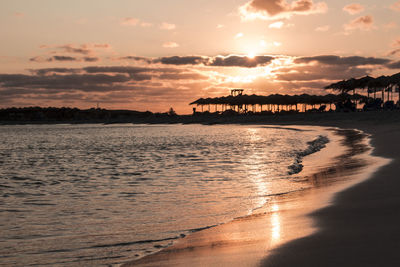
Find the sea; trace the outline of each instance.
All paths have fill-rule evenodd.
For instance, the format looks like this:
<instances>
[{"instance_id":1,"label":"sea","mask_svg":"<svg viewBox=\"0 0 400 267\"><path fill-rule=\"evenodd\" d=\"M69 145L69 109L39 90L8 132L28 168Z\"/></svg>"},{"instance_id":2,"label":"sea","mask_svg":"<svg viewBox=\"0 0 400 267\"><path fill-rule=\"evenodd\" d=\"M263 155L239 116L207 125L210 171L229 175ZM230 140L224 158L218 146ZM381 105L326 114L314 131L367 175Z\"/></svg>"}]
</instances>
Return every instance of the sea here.
<instances>
[{"instance_id":1,"label":"sea","mask_svg":"<svg viewBox=\"0 0 400 267\"><path fill-rule=\"evenodd\" d=\"M115 266L154 253L195 232L229 222L236 218L252 214L262 207L267 205L272 196L310 188L310 184L298 178L302 174L304 158L325 148L331 140L327 131L320 128L309 128L271 127L259 125L176 125L90 124L60 124L56 125L0 125L0 266Z\"/></svg>"}]
</instances>

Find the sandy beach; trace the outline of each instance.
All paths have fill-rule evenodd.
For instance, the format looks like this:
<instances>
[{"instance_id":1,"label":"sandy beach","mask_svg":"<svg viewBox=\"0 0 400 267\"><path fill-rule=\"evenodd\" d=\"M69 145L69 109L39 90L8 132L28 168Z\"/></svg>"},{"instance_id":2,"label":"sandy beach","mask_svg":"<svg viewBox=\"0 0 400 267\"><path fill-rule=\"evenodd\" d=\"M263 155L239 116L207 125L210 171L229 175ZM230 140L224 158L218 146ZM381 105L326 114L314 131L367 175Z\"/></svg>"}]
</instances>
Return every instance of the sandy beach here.
<instances>
[{"instance_id":1,"label":"sandy beach","mask_svg":"<svg viewBox=\"0 0 400 267\"><path fill-rule=\"evenodd\" d=\"M289 116L279 120L273 118L259 123L270 125L316 125L338 127L342 129L358 129L370 135L373 152L368 158L359 158L355 161L350 159L351 150L344 155L331 167L308 171L315 173L308 178L317 184L332 181L330 186L317 186L313 189L275 197L263 212L250 216L237 219L229 223L194 233L156 254L128 263L122 266L397 266L400 262L400 257L396 251L400 236L397 230L400 217L397 213L400 204L398 175L399 145L396 140L400 133L399 116L398 112L373 112L374 113L332 114L310 114L295 116ZM307 161L317 160L311 158Z\"/></svg>"},{"instance_id":2,"label":"sandy beach","mask_svg":"<svg viewBox=\"0 0 400 267\"><path fill-rule=\"evenodd\" d=\"M352 127L360 129L372 135L373 154L378 156L392 159L388 164L382 167L367 180L336 194L334 204L311 214L318 227L318 231L312 235L286 244L273 251L272 255L263 260L262 266L400 266L400 256L397 251L400 241L400 235L398 229L400 218L398 211L400 207L400 199L398 191L399 185L399 171L400 145L396 140L400 135L399 121L395 114L388 114L382 113L368 121L364 119L360 122L340 121L334 124L343 128Z\"/></svg>"}]
</instances>

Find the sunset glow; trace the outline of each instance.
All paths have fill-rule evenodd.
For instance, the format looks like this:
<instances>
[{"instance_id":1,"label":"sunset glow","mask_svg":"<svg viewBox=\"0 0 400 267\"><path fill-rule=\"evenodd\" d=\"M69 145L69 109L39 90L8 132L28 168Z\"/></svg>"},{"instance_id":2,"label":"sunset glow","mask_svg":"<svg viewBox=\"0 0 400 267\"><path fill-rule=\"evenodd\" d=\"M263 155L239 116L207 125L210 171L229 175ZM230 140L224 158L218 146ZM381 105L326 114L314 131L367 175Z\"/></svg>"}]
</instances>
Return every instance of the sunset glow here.
<instances>
[{"instance_id":1,"label":"sunset glow","mask_svg":"<svg viewBox=\"0 0 400 267\"><path fill-rule=\"evenodd\" d=\"M172 107L179 113L191 113L189 103L198 98L203 97L228 95L230 88L245 88L245 93L270 94L274 93L293 94L301 93L324 94L322 88L331 82L366 75L389 75L399 71L400 37L399 2L395 0L384 0L378 5L371 0L354 3L346 1L301 1L243 0L238 2L227 0L215 2L208 0L200 4L174 0L166 3L153 0L148 2L124 1L65 1L56 3L50 0L40 0L40 5L26 1L3 1L0 5L1 24L7 26L0 29L2 44L0 51L0 107L48 106L90 108L99 104L102 108L165 111Z\"/></svg>"}]
</instances>

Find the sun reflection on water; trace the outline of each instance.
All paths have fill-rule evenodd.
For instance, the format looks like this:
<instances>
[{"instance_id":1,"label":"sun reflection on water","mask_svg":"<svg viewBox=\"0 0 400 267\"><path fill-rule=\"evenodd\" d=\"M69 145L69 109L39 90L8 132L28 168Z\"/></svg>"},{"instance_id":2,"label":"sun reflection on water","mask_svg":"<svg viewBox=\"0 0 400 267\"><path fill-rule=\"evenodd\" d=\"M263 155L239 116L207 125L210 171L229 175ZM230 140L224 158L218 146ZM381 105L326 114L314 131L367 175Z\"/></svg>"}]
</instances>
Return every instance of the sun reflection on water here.
<instances>
[{"instance_id":1,"label":"sun reflection on water","mask_svg":"<svg viewBox=\"0 0 400 267\"><path fill-rule=\"evenodd\" d=\"M267 200L266 196L269 192L267 179L265 171L263 171L263 167L265 164L265 151L260 150L258 146L262 138L257 128L248 128L248 136L250 143L250 153L247 159L245 159L245 166L247 166L248 172L248 176L254 185L256 190L256 201L255 206L260 207L266 204ZM250 214L253 211L249 211Z\"/></svg>"}]
</instances>

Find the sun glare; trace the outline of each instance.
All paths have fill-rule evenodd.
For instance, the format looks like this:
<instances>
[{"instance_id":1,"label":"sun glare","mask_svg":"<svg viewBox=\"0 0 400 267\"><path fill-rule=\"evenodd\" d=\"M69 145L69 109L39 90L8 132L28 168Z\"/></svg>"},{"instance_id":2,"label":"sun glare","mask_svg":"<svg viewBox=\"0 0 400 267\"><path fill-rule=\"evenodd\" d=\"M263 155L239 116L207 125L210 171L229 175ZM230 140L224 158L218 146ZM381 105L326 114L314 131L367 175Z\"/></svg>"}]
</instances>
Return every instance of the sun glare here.
<instances>
[{"instance_id":1,"label":"sun glare","mask_svg":"<svg viewBox=\"0 0 400 267\"><path fill-rule=\"evenodd\" d=\"M255 58L256 54L255 52L249 52L247 55L248 58L253 59Z\"/></svg>"}]
</instances>

